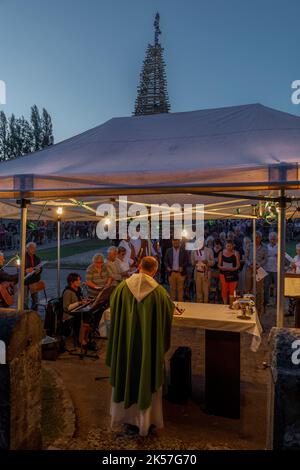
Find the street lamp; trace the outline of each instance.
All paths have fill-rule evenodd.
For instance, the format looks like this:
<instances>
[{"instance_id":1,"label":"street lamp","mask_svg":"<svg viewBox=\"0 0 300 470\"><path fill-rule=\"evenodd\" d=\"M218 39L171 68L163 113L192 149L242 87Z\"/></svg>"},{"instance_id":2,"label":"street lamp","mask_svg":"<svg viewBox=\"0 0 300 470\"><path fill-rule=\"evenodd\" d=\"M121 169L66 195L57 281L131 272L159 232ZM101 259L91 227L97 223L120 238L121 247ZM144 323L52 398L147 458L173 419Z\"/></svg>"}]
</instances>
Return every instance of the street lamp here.
<instances>
[{"instance_id":1,"label":"street lamp","mask_svg":"<svg viewBox=\"0 0 300 470\"><path fill-rule=\"evenodd\" d=\"M63 212L63 208L62 207L58 207L56 211L57 213L58 218L60 218L62 216Z\"/></svg>"},{"instance_id":2,"label":"street lamp","mask_svg":"<svg viewBox=\"0 0 300 470\"><path fill-rule=\"evenodd\" d=\"M61 227L60 229L61 222L61 218L63 213L63 209L62 207L58 207L56 211L57 215L57 293L58 299L60 296L60 242L61 244L60 237L60 233Z\"/></svg>"}]
</instances>

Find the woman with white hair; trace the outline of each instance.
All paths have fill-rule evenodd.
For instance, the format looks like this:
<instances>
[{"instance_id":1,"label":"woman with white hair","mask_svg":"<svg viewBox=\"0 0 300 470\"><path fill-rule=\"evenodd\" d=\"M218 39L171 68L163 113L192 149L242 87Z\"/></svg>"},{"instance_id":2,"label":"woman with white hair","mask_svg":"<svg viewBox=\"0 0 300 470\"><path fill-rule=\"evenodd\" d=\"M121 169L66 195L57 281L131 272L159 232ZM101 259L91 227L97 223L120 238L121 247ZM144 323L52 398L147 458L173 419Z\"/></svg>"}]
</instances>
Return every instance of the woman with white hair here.
<instances>
[{"instance_id":1,"label":"woman with white hair","mask_svg":"<svg viewBox=\"0 0 300 470\"><path fill-rule=\"evenodd\" d=\"M92 264L87 268L86 273L86 284L88 287L88 297L96 297L101 289L105 287L109 287L111 285L112 279L110 276L104 263L104 259L102 254L95 254L92 260Z\"/></svg>"},{"instance_id":2,"label":"woman with white hair","mask_svg":"<svg viewBox=\"0 0 300 470\"><path fill-rule=\"evenodd\" d=\"M119 272L121 273L122 279L129 277L132 273L130 270L130 266L126 258L126 250L123 246L119 246L118 248L116 262Z\"/></svg>"},{"instance_id":3,"label":"woman with white hair","mask_svg":"<svg viewBox=\"0 0 300 470\"><path fill-rule=\"evenodd\" d=\"M115 286L123 279L122 276L119 266L117 262L117 256L118 248L114 246L110 246L108 250L108 258L105 265L107 269L109 275L112 279L112 285Z\"/></svg>"}]
</instances>

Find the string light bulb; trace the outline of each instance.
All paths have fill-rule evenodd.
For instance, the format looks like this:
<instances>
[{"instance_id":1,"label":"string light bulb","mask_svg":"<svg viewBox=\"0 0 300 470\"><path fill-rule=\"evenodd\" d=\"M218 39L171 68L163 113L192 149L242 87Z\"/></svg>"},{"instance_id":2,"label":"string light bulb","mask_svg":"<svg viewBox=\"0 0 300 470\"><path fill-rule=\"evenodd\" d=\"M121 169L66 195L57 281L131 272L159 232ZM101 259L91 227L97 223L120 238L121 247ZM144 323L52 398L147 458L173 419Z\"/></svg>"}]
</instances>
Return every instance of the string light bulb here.
<instances>
[{"instance_id":1,"label":"string light bulb","mask_svg":"<svg viewBox=\"0 0 300 470\"><path fill-rule=\"evenodd\" d=\"M183 229L181 234L182 236L182 237L186 238L188 234L187 230L185 229Z\"/></svg>"}]
</instances>

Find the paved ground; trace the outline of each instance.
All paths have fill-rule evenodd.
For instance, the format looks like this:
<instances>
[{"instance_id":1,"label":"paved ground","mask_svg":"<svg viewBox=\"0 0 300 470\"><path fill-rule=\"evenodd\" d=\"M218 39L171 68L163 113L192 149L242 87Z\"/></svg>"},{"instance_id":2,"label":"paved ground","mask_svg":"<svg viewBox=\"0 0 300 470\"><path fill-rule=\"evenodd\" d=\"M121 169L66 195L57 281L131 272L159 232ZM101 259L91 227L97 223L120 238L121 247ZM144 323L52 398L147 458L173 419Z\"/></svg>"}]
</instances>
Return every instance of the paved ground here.
<instances>
[{"instance_id":1,"label":"paved ground","mask_svg":"<svg viewBox=\"0 0 300 470\"><path fill-rule=\"evenodd\" d=\"M193 398L185 405L175 405L165 400L164 409L165 429L160 433L156 448L174 448L175 443L183 448L200 448L261 449L265 448L266 424L266 403L267 399L266 384L242 382L242 412L241 419L235 420L210 416L204 413L202 400L203 396L203 377L193 376ZM97 448L119 448L120 444L109 428L110 387L107 379L95 380L96 377L107 377L108 371L104 364L105 352L105 341L101 340L99 359L95 360L87 358L83 360L65 353L54 363L49 363L51 368L55 369L61 376L73 400L77 417L77 423L76 433L73 440L61 443L61 448L90 448L91 440ZM268 372L264 370L265 380L267 380Z\"/></svg>"}]
</instances>

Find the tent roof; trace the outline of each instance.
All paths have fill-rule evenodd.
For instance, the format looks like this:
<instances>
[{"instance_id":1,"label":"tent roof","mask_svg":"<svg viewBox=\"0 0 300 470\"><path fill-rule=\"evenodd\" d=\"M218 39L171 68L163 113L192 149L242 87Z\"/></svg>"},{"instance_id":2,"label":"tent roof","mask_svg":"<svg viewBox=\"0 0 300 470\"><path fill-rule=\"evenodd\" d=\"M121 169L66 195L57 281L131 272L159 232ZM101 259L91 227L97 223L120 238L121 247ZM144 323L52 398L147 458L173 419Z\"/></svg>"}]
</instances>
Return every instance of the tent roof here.
<instances>
[{"instance_id":1,"label":"tent roof","mask_svg":"<svg viewBox=\"0 0 300 470\"><path fill-rule=\"evenodd\" d=\"M245 190L278 188L277 183L286 178L288 187L299 188L293 183L299 180L298 165L300 158L300 117L281 112L258 104L245 105L187 112L134 117L114 118L99 126L38 152L0 164L0 197L5 198L27 196L32 198L94 195L139 194L188 192L189 188L207 191L220 190ZM285 175L280 168L283 163L290 165Z\"/></svg>"}]
</instances>

